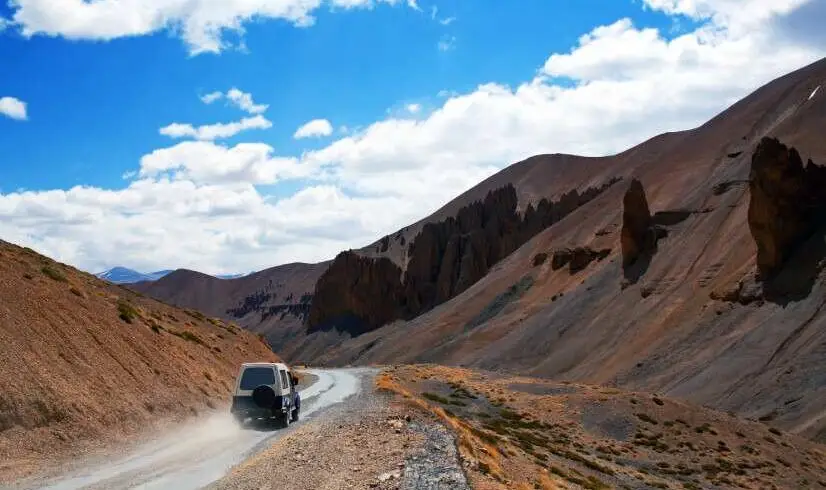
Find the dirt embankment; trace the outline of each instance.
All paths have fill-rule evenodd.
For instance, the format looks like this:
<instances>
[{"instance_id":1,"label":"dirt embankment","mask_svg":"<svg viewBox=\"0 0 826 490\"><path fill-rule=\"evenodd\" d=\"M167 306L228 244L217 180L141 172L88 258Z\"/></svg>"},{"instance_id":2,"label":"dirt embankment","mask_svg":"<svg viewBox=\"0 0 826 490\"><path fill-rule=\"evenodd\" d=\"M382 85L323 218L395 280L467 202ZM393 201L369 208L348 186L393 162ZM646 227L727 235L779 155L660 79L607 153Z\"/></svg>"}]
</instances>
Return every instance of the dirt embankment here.
<instances>
[{"instance_id":1,"label":"dirt embankment","mask_svg":"<svg viewBox=\"0 0 826 490\"><path fill-rule=\"evenodd\" d=\"M103 281L31 251L0 241L0 483L37 473L63 460L87 458L165 423L226 406L240 363L250 361L274 361L278 358L260 338L229 323L209 318L198 312L173 308Z\"/></svg>"},{"instance_id":2,"label":"dirt embankment","mask_svg":"<svg viewBox=\"0 0 826 490\"><path fill-rule=\"evenodd\" d=\"M493 373L430 365L391 367L381 374L377 384L401 395L412 404L438 415L458 436L461 457L474 489L628 488L826 488L826 448L762 422L742 419L726 413L698 407L653 394L626 392L617 389L528 378L510 377Z\"/></svg>"},{"instance_id":3,"label":"dirt embankment","mask_svg":"<svg viewBox=\"0 0 826 490\"><path fill-rule=\"evenodd\" d=\"M417 410L393 394L375 390L373 375L363 375L361 391L342 402L305 421L282 437L275 440L271 446L235 468L227 476L207 487L211 490L351 489L412 490L469 490L464 472L459 465L453 434L428 412Z\"/></svg>"}]
</instances>

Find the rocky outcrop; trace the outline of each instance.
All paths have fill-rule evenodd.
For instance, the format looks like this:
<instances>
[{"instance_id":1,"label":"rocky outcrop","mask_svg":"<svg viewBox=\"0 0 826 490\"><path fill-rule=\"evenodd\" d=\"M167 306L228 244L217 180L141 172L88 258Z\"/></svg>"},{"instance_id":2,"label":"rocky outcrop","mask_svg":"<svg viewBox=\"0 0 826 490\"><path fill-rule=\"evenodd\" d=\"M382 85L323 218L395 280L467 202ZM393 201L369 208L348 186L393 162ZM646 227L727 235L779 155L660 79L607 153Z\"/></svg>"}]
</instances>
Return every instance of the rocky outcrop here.
<instances>
[{"instance_id":1,"label":"rocky outcrop","mask_svg":"<svg viewBox=\"0 0 826 490\"><path fill-rule=\"evenodd\" d=\"M621 233L621 242L623 266L627 267L635 263L641 256L653 254L656 250L658 239L664 236L665 230L656 226L652 217L642 183L638 179L633 179L623 198L623 221Z\"/></svg>"},{"instance_id":2,"label":"rocky outcrop","mask_svg":"<svg viewBox=\"0 0 826 490\"><path fill-rule=\"evenodd\" d=\"M817 227L823 224L826 211L826 168L814 165L810 159L805 168L799 153L793 148L788 148L776 139L763 137L752 156L749 184L750 196L748 215L749 228L757 246L757 265L761 279L769 279L777 273L794 249L813 233Z\"/></svg>"},{"instance_id":3,"label":"rocky outcrop","mask_svg":"<svg viewBox=\"0 0 826 490\"><path fill-rule=\"evenodd\" d=\"M387 258L371 258L363 257L351 251L346 251L338 255L330 267L319 279L311 305L309 316L310 332L332 327L357 335L373 329L399 317L404 303L404 291L401 280L402 270Z\"/></svg>"},{"instance_id":4,"label":"rocky outcrop","mask_svg":"<svg viewBox=\"0 0 826 490\"><path fill-rule=\"evenodd\" d=\"M572 249L567 248L554 251L551 266L553 270L558 270L567 265L568 265L570 274L573 275L586 268L589 264L595 260L601 261L610 254L611 249L603 249L596 251L588 247L577 247Z\"/></svg>"},{"instance_id":5,"label":"rocky outcrop","mask_svg":"<svg viewBox=\"0 0 826 490\"><path fill-rule=\"evenodd\" d=\"M518 201L516 189L511 185L489 192L483 200L474 202L460 209L455 216L439 222L425 224L420 232L410 243L407 254L409 260L403 279L400 270L387 259L370 259L348 252L339 255L317 283L309 317L309 327L311 331L332 323L358 324L357 330L371 329L398 318L413 318L461 293L487 274L491 267L537 234L595 197L620 179L613 179L602 186L588 189L581 194L575 190L565 194L557 201L542 199L536 206L529 204L522 216L517 210Z\"/></svg>"}]
</instances>

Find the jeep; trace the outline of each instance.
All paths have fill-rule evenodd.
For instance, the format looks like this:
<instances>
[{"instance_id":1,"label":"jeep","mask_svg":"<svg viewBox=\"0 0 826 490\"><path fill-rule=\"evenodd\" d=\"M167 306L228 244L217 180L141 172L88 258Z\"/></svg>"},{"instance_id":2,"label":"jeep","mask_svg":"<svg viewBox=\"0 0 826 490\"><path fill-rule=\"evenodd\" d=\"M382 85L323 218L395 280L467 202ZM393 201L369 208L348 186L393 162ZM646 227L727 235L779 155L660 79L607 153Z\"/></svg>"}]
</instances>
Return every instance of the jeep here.
<instances>
[{"instance_id":1,"label":"jeep","mask_svg":"<svg viewBox=\"0 0 826 490\"><path fill-rule=\"evenodd\" d=\"M300 397L296 387L298 380L292 373L287 365L282 363L243 363L236 381L236 385L230 411L237 423L243 427L249 420L275 421L279 427L287 427L290 423L298 420L300 409Z\"/></svg>"}]
</instances>

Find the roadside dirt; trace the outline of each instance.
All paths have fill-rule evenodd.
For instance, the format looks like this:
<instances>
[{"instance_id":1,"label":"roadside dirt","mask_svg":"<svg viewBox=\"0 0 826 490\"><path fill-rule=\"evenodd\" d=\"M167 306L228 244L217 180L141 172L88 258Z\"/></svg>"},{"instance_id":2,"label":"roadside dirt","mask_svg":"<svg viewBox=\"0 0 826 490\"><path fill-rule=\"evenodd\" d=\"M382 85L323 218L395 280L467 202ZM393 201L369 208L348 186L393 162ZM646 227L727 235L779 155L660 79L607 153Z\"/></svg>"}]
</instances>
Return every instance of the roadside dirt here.
<instances>
[{"instance_id":1,"label":"roadside dirt","mask_svg":"<svg viewBox=\"0 0 826 490\"><path fill-rule=\"evenodd\" d=\"M393 394L375 392L373 385L373 376L364 376L363 389L344 403L331 407L276 441L268 448L235 468L224 478L208 487L212 490L273 489L307 489L330 490L337 489L426 490L469 489L458 461L453 434L442 426L430 414L413 409Z\"/></svg>"},{"instance_id":2,"label":"roadside dirt","mask_svg":"<svg viewBox=\"0 0 826 490\"><path fill-rule=\"evenodd\" d=\"M461 460L474 489L547 489L668 488L679 489L734 488L826 488L826 447L768 425L766 421L748 420L653 394L621 391L613 388L558 382L431 365L389 367L378 376L377 385L401 395L407 402L438 415L458 436Z\"/></svg>"}]
</instances>

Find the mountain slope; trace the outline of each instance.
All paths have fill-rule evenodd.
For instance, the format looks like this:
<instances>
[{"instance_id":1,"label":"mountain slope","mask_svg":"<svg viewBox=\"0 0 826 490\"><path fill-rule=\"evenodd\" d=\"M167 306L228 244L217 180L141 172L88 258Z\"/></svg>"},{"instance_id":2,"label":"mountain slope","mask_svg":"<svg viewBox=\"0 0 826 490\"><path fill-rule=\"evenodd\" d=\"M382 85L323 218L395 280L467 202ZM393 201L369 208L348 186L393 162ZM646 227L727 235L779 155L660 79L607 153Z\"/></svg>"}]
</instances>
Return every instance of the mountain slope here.
<instances>
[{"instance_id":1,"label":"mountain slope","mask_svg":"<svg viewBox=\"0 0 826 490\"><path fill-rule=\"evenodd\" d=\"M305 322L309 309L309 304L316 281L330 263L316 264L295 263L275 267L234 279L220 279L191 270L179 269L157 281L132 284L130 288L161 300L167 303L187 308L194 308L210 315L234 322L248 330L266 335L268 343L280 354L289 357L278 348L289 348L305 337Z\"/></svg>"},{"instance_id":2,"label":"mountain slope","mask_svg":"<svg viewBox=\"0 0 826 490\"><path fill-rule=\"evenodd\" d=\"M68 455L85 455L98 445L122 440L170 419L186 417L227 403L240 362L278 359L266 344L252 334L218 321L207 321L201 313L173 308L59 263L25 249L0 241L0 461L0 481L43 468L43 464Z\"/></svg>"},{"instance_id":3,"label":"mountain slope","mask_svg":"<svg viewBox=\"0 0 826 490\"><path fill-rule=\"evenodd\" d=\"M765 85L698 128L660 135L617 155L595 158L543 154L513 165L476 186L425 219L327 263L269 270L294 297L268 297L259 284L251 288L241 279L232 301L245 301L243 325L261 332L290 360L333 365L377 363L434 362L502 370L654 391L776 422L787 429L821 440L826 438L826 372L823 367L826 329L822 300L826 295L818 264L823 257L823 236L819 233L794 254L780 275L780 294L757 293L755 243L749 227L749 184L753 153L765 136L776 137L816 163L826 164L826 98L814 90L826 81L826 60L821 60ZM654 216L644 217L640 250L648 253L631 265L625 265L622 249L635 232L623 238L625 192L636 178ZM615 179L623 180L523 234L516 220L538 212L543 198L549 203ZM391 312L411 302L395 281L408 280L412 270L426 279L413 297L440 297L415 318ZM222 304L222 293L199 282L205 293L191 296L192 281L182 281L165 291L147 290L161 298L177 297L192 305ZM486 199L510 187L517 198L491 199L496 205L486 208ZM326 321L306 327L312 309L327 312ZM422 238L428 244L420 261L412 244ZM403 318L380 328L375 326L393 318ZM310 302L294 301L297 293ZM266 315L270 307L282 315Z\"/></svg>"},{"instance_id":4,"label":"mountain slope","mask_svg":"<svg viewBox=\"0 0 826 490\"><path fill-rule=\"evenodd\" d=\"M355 338L333 332L312 333L294 354L297 359L334 364L382 362L436 362L518 372L658 392L769 420L800 434L826 440L826 368L826 315L822 309L826 291L820 269L826 248L823 228L795 251L774 283L779 294L756 293L756 245L749 228L749 184L753 153L764 136L775 136L818 164L826 164L826 98L809 96L826 78L826 59L769 83L699 128L660 136L601 163L609 174L640 179L652 212L667 236L658 240L654 254L630 268L622 265L623 196L629 184L616 185L533 238L460 295L409 322L399 322ZM553 257L575 247L612 250L609 256L572 273L569 267L555 268Z\"/></svg>"}]
</instances>

